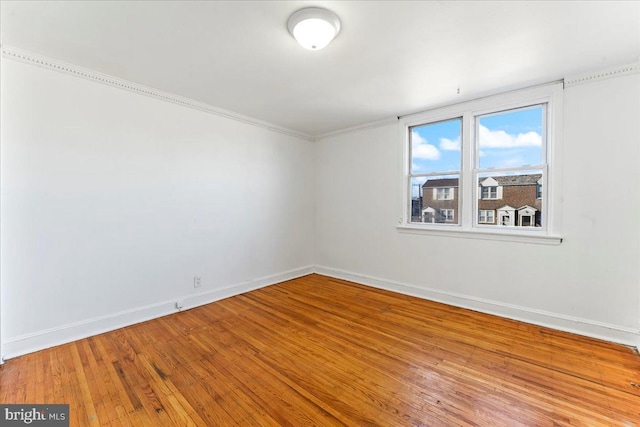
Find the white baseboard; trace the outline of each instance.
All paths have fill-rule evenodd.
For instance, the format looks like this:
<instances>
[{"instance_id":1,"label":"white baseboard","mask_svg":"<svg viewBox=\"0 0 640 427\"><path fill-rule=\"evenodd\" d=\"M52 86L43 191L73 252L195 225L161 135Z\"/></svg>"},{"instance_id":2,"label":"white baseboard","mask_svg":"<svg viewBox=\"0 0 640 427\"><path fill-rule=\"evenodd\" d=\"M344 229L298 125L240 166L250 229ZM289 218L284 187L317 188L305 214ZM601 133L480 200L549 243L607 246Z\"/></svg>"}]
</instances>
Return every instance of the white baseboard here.
<instances>
[{"instance_id":1,"label":"white baseboard","mask_svg":"<svg viewBox=\"0 0 640 427\"><path fill-rule=\"evenodd\" d=\"M640 352L640 331L608 324L498 302L434 289L418 287L375 277L323 266L308 266L206 292L188 295L175 300L161 302L32 333L10 339L2 343L3 359L7 359L92 336L203 305L236 295L314 273L350 281L361 284L473 310L564 331L636 347Z\"/></svg>"},{"instance_id":2,"label":"white baseboard","mask_svg":"<svg viewBox=\"0 0 640 427\"><path fill-rule=\"evenodd\" d=\"M2 346L4 360L16 357L25 354L52 347L106 332L170 314L176 312L174 301L167 301L97 317L27 334L6 340Z\"/></svg>"},{"instance_id":3,"label":"white baseboard","mask_svg":"<svg viewBox=\"0 0 640 427\"><path fill-rule=\"evenodd\" d=\"M459 307L559 330L631 346L640 349L640 331L614 325L548 312L450 292L427 288L420 288L410 285L370 276L333 268L321 266L316 266L314 271L319 274L382 289L400 293Z\"/></svg>"},{"instance_id":4,"label":"white baseboard","mask_svg":"<svg viewBox=\"0 0 640 427\"><path fill-rule=\"evenodd\" d=\"M312 266L308 266L299 269L295 269L280 273L237 284L224 288L187 296L177 301L180 311L186 310L226 298L268 286L307 275L312 274L314 270Z\"/></svg>"},{"instance_id":5,"label":"white baseboard","mask_svg":"<svg viewBox=\"0 0 640 427\"><path fill-rule=\"evenodd\" d=\"M291 270L222 288L197 294L188 295L174 300L161 302L65 325L12 338L2 343L2 360L6 360L14 357L63 344L171 314L182 311L281 282L304 276L313 273L313 267L309 266Z\"/></svg>"}]
</instances>

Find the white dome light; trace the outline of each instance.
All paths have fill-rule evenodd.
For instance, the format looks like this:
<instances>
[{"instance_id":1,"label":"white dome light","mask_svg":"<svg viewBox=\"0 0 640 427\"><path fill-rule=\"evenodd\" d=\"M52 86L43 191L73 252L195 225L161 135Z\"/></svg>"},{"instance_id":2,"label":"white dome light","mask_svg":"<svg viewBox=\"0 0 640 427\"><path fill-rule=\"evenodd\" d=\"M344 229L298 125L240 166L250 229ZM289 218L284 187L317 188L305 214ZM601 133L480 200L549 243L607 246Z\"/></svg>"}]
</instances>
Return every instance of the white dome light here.
<instances>
[{"instance_id":1,"label":"white dome light","mask_svg":"<svg viewBox=\"0 0 640 427\"><path fill-rule=\"evenodd\" d=\"M328 10L320 8L307 8L295 12L289 19L287 24L289 31L303 48L314 50L318 50L324 48L336 37L340 30L340 20L334 13Z\"/></svg>"}]
</instances>

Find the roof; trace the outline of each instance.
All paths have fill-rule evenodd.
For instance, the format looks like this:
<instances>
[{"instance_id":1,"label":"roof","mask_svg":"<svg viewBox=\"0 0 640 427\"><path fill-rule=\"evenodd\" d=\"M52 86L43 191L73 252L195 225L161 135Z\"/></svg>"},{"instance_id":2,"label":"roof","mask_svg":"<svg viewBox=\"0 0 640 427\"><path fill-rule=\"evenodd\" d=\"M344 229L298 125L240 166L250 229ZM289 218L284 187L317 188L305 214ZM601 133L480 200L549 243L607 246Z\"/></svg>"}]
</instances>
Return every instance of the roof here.
<instances>
[{"instance_id":1,"label":"roof","mask_svg":"<svg viewBox=\"0 0 640 427\"><path fill-rule=\"evenodd\" d=\"M535 185L542 176L541 174L530 174L526 175L519 175L497 176L492 176L501 186L520 185ZM482 180L486 179L483 176Z\"/></svg>"},{"instance_id":2,"label":"roof","mask_svg":"<svg viewBox=\"0 0 640 427\"><path fill-rule=\"evenodd\" d=\"M533 185L536 185L538 180L540 180L542 176L541 174L525 174L522 175L491 176L497 181L500 186ZM457 178L437 178L433 179L427 179L421 188L443 188L458 187L459 183ZM479 183L489 177L482 177L478 179Z\"/></svg>"},{"instance_id":3,"label":"roof","mask_svg":"<svg viewBox=\"0 0 640 427\"><path fill-rule=\"evenodd\" d=\"M429 179L423 184L422 188L436 188L443 187L447 188L454 187L458 187L458 178L440 178L436 179Z\"/></svg>"}]
</instances>

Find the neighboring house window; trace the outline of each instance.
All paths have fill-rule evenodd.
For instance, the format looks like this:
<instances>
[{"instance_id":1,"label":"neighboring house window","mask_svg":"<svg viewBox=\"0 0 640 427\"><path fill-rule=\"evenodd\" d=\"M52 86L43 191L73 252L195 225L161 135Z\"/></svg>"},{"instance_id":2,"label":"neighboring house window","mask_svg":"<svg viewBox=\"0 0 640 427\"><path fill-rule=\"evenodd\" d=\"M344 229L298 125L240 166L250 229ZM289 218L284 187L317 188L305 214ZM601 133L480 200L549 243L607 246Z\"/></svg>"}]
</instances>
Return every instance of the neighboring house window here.
<instances>
[{"instance_id":1,"label":"neighboring house window","mask_svg":"<svg viewBox=\"0 0 640 427\"><path fill-rule=\"evenodd\" d=\"M487 177L479 181L480 188L479 193L481 200L497 200L503 198L503 188L497 180L493 177Z\"/></svg>"},{"instance_id":2,"label":"neighboring house window","mask_svg":"<svg viewBox=\"0 0 640 427\"><path fill-rule=\"evenodd\" d=\"M438 200L453 200L454 196L454 189L452 188L438 188L434 189L436 191L436 195L435 199Z\"/></svg>"},{"instance_id":3,"label":"neighboring house window","mask_svg":"<svg viewBox=\"0 0 640 427\"><path fill-rule=\"evenodd\" d=\"M538 242L560 243L559 224L560 194L559 160L561 155L555 130L560 127L562 104L562 84L554 84L466 102L402 118L401 124L405 138L405 200L400 228L411 228L427 232L439 228L448 232L498 233L529 237ZM433 221L425 221L424 217L414 217L410 215L411 203L419 194L423 194L421 210L429 206L439 213ZM443 227L442 220L446 215L446 223L459 227ZM422 228L410 227L413 222L423 223ZM528 232L518 231L521 227L528 227Z\"/></svg>"},{"instance_id":4,"label":"neighboring house window","mask_svg":"<svg viewBox=\"0 0 640 427\"><path fill-rule=\"evenodd\" d=\"M495 221L495 211L493 210L480 210L479 213L479 217L478 222L481 223L488 223L493 224Z\"/></svg>"},{"instance_id":5,"label":"neighboring house window","mask_svg":"<svg viewBox=\"0 0 640 427\"><path fill-rule=\"evenodd\" d=\"M537 181L536 186L536 197L537 199L541 199L542 197L542 179L541 179Z\"/></svg>"},{"instance_id":6,"label":"neighboring house window","mask_svg":"<svg viewBox=\"0 0 640 427\"><path fill-rule=\"evenodd\" d=\"M454 210L452 209L442 209L440 210L441 220L444 222L453 222L454 220Z\"/></svg>"},{"instance_id":7,"label":"neighboring house window","mask_svg":"<svg viewBox=\"0 0 640 427\"><path fill-rule=\"evenodd\" d=\"M481 198L484 199L497 199L497 187L482 187L482 194Z\"/></svg>"}]
</instances>

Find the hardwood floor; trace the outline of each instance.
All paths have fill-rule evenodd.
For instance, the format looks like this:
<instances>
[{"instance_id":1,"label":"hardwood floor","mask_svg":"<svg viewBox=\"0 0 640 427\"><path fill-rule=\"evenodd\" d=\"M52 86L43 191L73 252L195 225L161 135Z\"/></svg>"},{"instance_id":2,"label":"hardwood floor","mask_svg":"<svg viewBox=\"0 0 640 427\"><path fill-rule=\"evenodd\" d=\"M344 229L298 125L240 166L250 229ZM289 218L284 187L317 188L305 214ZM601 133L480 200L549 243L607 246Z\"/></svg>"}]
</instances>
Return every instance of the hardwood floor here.
<instances>
[{"instance_id":1,"label":"hardwood floor","mask_svg":"<svg viewBox=\"0 0 640 427\"><path fill-rule=\"evenodd\" d=\"M630 348L461 309L317 275L310 275L176 314L10 360L0 370L0 403L70 403L71 426L188 426L278 425L419 426L640 426L640 382L640 356Z\"/></svg>"}]
</instances>

